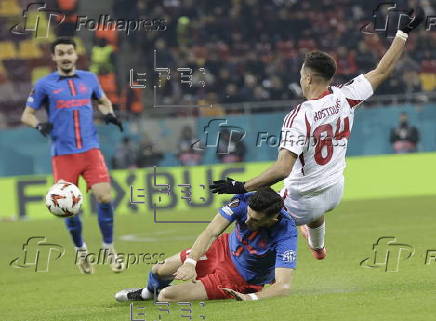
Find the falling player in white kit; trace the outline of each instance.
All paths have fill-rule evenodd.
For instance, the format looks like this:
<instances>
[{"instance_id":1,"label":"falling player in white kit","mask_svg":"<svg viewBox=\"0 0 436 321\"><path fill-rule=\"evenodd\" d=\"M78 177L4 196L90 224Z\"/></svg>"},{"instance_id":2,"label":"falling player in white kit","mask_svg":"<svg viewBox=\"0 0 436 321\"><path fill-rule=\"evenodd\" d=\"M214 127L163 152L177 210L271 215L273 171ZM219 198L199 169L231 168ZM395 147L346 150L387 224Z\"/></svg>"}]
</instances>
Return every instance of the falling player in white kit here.
<instances>
[{"instance_id":1,"label":"falling player in white kit","mask_svg":"<svg viewBox=\"0 0 436 321\"><path fill-rule=\"evenodd\" d=\"M281 135L281 142L277 161L259 176L245 182L235 181L231 179L214 181L210 188L213 193L226 194L239 194L255 190L260 187L272 185L284 179L284 188L281 192L287 211L293 216L303 235L306 239L314 257L318 259L325 259L326 251L324 244L325 228L324 214L334 209L340 202L343 194L344 182L343 171L345 167L345 158L348 140L353 123L355 110L359 104L372 96L373 92L391 73L403 53L409 32L416 28L424 18L424 13L420 8L414 17L398 31L391 45L374 70L356 77L346 84L338 87L329 86L336 71L336 63L332 57L322 51L314 51L307 54L301 69L300 83L305 101L291 110L284 119Z\"/></svg>"}]
</instances>

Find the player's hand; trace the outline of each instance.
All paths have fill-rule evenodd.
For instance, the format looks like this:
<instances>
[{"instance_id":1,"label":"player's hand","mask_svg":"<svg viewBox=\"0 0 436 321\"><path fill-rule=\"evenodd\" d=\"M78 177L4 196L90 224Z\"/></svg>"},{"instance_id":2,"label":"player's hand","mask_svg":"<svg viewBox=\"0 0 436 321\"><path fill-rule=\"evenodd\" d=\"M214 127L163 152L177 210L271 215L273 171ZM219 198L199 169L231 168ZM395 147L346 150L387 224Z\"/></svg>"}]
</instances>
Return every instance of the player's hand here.
<instances>
[{"instance_id":1,"label":"player's hand","mask_svg":"<svg viewBox=\"0 0 436 321\"><path fill-rule=\"evenodd\" d=\"M49 122L45 122L43 123L39 123L35 128L45 137L52 131L53 127L53 125Z\"/></svg>"},{"instance_id":2,"label":"player's hand","mask_svg":"<svg viewBox=\"0 0 436 321\"><path fill-rule=\"evenodd\" d=\"M236 181L228 177L227 178L226 180L222 180L214 181L213 182L209 187L212 193L225 194L242 194L247 193L247 192L244 187L244 182L238 181Z\"/></svg>"},{"instance_id":3,"label":"player's hand","mask_svg":"<svg viewBox=\"0 0 436 321\"><path fill-rule=\"evenodd\" d=\"M246 294L244 294L229 288L222 288L225 292L231 295L235 300L240 301L246 301L253 300Z\"/></svg>"},{"instance_id":4,"label":"player's hand","mask_svg":"<svg viewBox=\"0 0 436 321\"><path fill-rule=\"evenodd\" d=\"M195 266L196 265L186 262L184 264L180 266L174 275L176 280L184 280L182 281L191 280L189 279L195 280L195 279L197 275L195 268Z\"/></svg>"},{"instance_id":5,"label":"player's hand","mask_svg":"<svg viewBox=\"0 0 436 321\"><path fill-rule=\"evenodd\" d=\"M419 26L424 20L425 18L425 13L423 9L419 7L418 7L415 13L413 19L412 16L415 10L411 9L408 13L409 19L407 22L400 26L399 30L400 30L406 33L409 33Z\"/></svg>"},{"instance_id":6,"label":"player's hand","mask_svg":"<svg viewBox=\"0 0 436 321\"><path fill-rule=\"evenodd\" d=\"M123 132L123 126L121 122L113 113L109 113L109 114L104 115L104 120L106 124L112 123L117 126L118 126L121 132Z\"/></svg>"}]
</instances>

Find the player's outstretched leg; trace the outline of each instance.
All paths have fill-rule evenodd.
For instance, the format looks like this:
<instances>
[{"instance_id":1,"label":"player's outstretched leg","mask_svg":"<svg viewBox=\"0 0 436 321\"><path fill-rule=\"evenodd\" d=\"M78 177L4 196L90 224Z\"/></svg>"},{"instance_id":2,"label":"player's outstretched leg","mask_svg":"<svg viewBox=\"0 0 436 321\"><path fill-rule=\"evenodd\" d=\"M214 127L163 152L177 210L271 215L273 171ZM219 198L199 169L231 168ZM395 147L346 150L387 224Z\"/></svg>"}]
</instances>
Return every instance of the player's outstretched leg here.
<instances>
[{"instance_id":1,"label":"player's outstretched leg","mask_svg":"<svg viewBox=\"0 0 436 321\"><path fill-rule=\"evenodd\" d=\"M72 237L75 248L75 253L76 263L81 273L87 274L91 274L95 271L92 266L86 259L88 253L86 245L83 241L82 236L82 226L81 221L79 216L70 217L65 219L65 223Z\"/></svg>"},{"instance_id":2,"label":"player's outstretched leg","mask_svg":"<svg viewBox=\"0 0 436 321\"><path fill-rule=\"evenodd\" d=\"M315 220L305 225L300 226L300 231L302 235L307 239L308 245L312 252L312 254L316 259L321 260L325 258L327 253L324 243L325 233L325 225L324 214L322 216Z\"/></svg>"},{"instance_id":3,"label":"player's outstretched leg","mask_svg":"<svg viewBox=\"0 0 436 321\"><path fill-rule=\"evenodd\" d=\"M103 182L92 185L92 190L97 199L98 205L98 219L99 225L103 240L103 250L107 251L109 257L111 257L111 267L112 271L117 273L122 272L125 268L125 262L119 259L113 245L113 212L111 192L111 186L108 182Z\"/></svg>"},{"instance_id":4,"label":"player's outstretched leg","mask_svg":"<svg viewBox=\"0 0 436 321\"><path fill-rule=\"evenodd\" d=\"M162 289L168 287L174 278L174 274L177 270L182 264L180 257L180 253L179 253L166 259L165 259L164 263L159 264L155 264L152 268L151 272L149 273L147 285L145 288L132 288L124 289L120 291L115 294L115 299L120 302L133 301L137 301L153 299L155 295L159 295Z\"/></svg>"}]
</instances>

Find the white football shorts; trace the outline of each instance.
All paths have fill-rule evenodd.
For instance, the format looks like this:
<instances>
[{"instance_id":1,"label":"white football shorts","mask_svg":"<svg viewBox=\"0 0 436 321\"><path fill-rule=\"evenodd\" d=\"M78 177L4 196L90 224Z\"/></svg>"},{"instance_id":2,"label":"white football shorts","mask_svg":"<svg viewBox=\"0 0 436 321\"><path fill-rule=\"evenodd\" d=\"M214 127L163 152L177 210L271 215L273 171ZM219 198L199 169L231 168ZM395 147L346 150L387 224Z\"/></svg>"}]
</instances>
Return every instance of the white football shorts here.
<instances>
[{"instance_id":1,"label":"white football shorts","mask_svg":"<svg viewBox=\"0 0 436 321\"><path fill-rule=\"evenodd\" d=\"M344 179L342 176L342 179L333 185L328 187L323 190L309 193L301 194L298 191L291 188L284 188L280 191L280 195L284 198L284 204L288 213L295 219L297 225L302 225L307 224L315 220L321 216L337 207L342 199L344 187Z\"/></svg>"}]
</instances>

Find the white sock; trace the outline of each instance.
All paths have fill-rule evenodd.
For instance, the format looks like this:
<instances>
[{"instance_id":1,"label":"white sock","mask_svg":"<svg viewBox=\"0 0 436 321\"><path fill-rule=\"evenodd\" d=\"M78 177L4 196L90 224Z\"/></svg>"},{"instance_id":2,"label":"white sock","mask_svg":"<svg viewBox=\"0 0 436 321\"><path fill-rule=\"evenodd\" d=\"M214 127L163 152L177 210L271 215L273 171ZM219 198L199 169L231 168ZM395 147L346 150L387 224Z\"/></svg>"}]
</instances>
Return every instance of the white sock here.
<instances>
[{"instance_id":1,"label":"white sock","mask_svg":"<svg viewBox=\"0 0 436 321\"><path fill-rule=\"evenodd\" d=\"M146 287L142 289L141 296L144 300L151 299L153 298L153 293L149 291L147 287Z\"/></svg>"},{"instance_id":2,"label":"white sock","mask_svg":"<svg viewBox=\"0 0 436 321\"><path fill-rule=\"evenodd\" d=\"M325 225L325 222L324 221L322 225L318 227L313 229L309 227L308 226L309 238L309 244L312 249L320 249L324 248Z\"/></svg>"},{"instance_id":3,"label":"white sock","mask_svg":"<svg viewBox=\"0 0 436 321\"><path fill-rule=\"evenodd\" d=\"M87 251L87 246L85 242L82 242L82 246L80 247L74 247L78 252L78 250Z\"/></svg>"},{"instance_id":4,"label":"white sock","mask_svg":"<svg viewBox=\"0 0 436 321\"><path fill-rule=\"evenodd\" d=\"M102 248L105 249L112 249L113 247L113 243L104 243L103 241L102 246Z\"/></svg>"}]
</instances>

